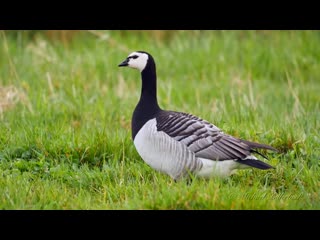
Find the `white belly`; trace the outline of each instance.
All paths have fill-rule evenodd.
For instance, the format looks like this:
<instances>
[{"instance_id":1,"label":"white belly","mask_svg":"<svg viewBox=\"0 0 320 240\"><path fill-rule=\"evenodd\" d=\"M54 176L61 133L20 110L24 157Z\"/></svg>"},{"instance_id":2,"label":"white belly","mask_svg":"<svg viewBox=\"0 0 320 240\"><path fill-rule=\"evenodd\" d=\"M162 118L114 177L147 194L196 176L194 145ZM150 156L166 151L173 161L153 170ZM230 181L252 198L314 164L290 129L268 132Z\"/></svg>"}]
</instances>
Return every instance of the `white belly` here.
<instances>
[{"instance_id":1,"label":"white belly","mask_svg":"<svg viewBox=\"0 0 320 240\"><path fill-rule=\"evenodd\" d=\"M202 167L198 172L197 170L196 175L207 178L211 177L215 177L215 176L224 178L227 177L231 175L237 171L237 169L243 169L250 168L250 166L236 162L235 160L214 161L208 159L202 158L198 158L202 163ZM256 159L256 157L255 157L251 155L245 158Z\"/></svg>"},{"instance_id":2,"label":"white belly","mask_svg":"<svg viewBox=\"0 0 320 240\"><path fill-rule=\"evenodd\" d=\"M214 161L202 158L197 158L203 163L203 167L200 170L196 172L196 175L207 178L212 177L223 177L221 178L227 177L234 173L237 168L239 167L239 163L235 162L234 160Z\"/></svg>"}]
</instances>

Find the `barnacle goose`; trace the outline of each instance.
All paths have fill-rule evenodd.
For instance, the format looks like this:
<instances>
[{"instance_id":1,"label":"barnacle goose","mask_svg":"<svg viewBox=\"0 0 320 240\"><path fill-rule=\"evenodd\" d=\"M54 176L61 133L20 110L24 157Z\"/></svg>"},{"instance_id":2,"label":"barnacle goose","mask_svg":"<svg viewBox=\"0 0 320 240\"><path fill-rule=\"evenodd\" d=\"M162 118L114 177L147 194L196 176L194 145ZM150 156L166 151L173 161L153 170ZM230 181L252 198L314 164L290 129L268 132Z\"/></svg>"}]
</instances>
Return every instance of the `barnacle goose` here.
<instances>
[{"instance_id":1,"label":"barnacle goose","mask_svg":"<svg viewBox=\"0 0 320 240\"><path fill-rule=\"evenodd\" d=\"M167 174L175 180L185 177L190 173L203 177L208 178L212 176L225 177L229 176L237 169L242 169L252 167L260 169L269 169L274 167L264 162L257 159L252 153L256 153L264 157L261 153L257 152L256 149L265 149L277 151L274 147L263 144L242 140L226 134L217 127L209 122L191 114L180 112L163 110L159 107L157 99L157 84L156 65L152 56L148 53L144 51L135 51L128 55L126 59L117 66L122 67L128 67L137 69L141 72L142 86L140 99L133 113L131 126L132 132L132 138L137 151L143 160L154 169Z\"/></svg>"}]
</instances>

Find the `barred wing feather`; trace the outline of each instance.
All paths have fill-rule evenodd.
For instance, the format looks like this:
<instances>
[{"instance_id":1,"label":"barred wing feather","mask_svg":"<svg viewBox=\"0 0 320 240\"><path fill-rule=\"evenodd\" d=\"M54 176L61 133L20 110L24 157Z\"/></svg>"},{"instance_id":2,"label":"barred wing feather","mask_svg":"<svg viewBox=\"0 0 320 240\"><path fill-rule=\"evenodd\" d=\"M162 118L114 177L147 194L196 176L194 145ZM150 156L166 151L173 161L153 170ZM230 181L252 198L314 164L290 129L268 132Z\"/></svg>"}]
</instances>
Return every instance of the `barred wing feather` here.
<instances>
[{"instance_id":1,"label":"barred wing feather","mask_svg":"<svg viewBox=\"0 0 320 240\"><path fill-rule=\"evenodd\" d=\"M218 160L243 159L251 155L251 152L255 152L252 148L262 148L274 150L272 147L264 144L260 144L242 140L223 133L220 129L207 121L190 114L180 112L168 111L163 111L157 118L157 130L164 132L176 140L184 144L198 157L214 160Z\"/></svg>"}]
</instances>

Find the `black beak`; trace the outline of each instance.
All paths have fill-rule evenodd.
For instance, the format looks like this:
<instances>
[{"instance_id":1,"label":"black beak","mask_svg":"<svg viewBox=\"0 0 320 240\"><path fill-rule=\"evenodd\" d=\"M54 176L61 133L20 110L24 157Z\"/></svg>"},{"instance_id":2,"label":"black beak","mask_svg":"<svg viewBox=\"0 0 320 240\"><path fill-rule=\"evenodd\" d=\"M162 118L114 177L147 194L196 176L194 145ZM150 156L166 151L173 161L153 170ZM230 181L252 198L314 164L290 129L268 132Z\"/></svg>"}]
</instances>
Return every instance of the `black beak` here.
<instances>
[{"instance_id":1,"label":"black beak","mask_svg":"<svg viewBox=\"0 0 320 240\"><path fill-rule=\"evenodd\" d=\"M127 59L125 60L121 63L117 66L120 67L128 66L129 59Z\"/></svg>"}]
</instances>

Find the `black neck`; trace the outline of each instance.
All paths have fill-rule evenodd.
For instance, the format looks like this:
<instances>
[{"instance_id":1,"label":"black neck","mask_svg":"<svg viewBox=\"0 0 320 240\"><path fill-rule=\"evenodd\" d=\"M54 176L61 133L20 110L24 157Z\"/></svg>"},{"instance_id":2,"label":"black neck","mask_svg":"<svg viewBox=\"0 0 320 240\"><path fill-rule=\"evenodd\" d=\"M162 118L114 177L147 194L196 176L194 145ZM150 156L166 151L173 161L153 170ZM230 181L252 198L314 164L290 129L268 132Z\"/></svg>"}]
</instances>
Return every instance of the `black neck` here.
<instances>
[{"instance_id":1,"label":"black neck","mask_svg":"<svg viewBox=\"0 0 320 240\"><path fill-rule=\"evenodd\" d=\"M137 105L133 114L132 121L132 138L134 139L135 136L141 128L147 121L151 119L161 110L158 104L157 97L157 86L156 67L153 61L151 59L146 67L141 73L142 84L141 93L140 99Z\"/></svg>"},{"instance_id":2,"label":"black neck","mask_svg":"<svg viewBox=\"0 0 320 240\"><path fill-rule=\"evenodd\" d=\"M159 108L157 100L157 81L155 64L150 64L142 71L141 75L142 83L141 95L140 99L139 104L147 105L151 108L157 109Z\"/></svg>"}]
</instances>

